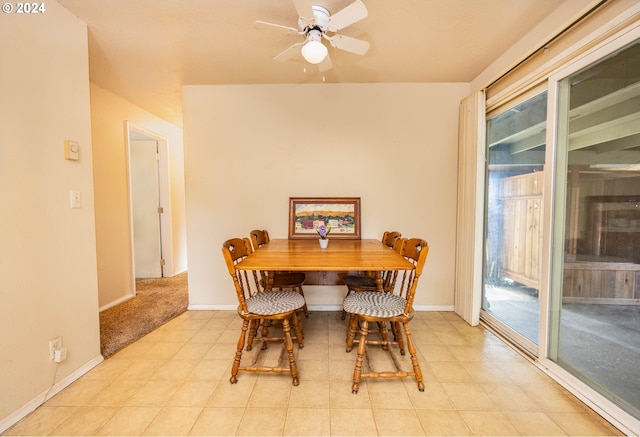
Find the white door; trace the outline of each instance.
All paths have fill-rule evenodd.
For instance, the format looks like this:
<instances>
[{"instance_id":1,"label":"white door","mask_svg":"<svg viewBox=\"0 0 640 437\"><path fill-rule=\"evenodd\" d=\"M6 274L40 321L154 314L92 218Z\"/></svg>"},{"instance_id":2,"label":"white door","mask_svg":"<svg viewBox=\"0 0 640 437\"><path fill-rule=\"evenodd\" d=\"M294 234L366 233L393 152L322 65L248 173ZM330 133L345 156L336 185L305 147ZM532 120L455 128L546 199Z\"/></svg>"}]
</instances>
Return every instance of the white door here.
<instances>
[{"instance_id":1,"label":"white door","mask_svg":"<svg viewBox=\"0 0 640 437\"><path fill-rule=\"evenodd\" d=\"M130 157L132 208L134 244L134 269L136 278L157 278L162 277L162 267L161 263L162 257L159 188L158 165L158 143L154 140L131 140L130 145Z\"/></svg>"}]
</instances>

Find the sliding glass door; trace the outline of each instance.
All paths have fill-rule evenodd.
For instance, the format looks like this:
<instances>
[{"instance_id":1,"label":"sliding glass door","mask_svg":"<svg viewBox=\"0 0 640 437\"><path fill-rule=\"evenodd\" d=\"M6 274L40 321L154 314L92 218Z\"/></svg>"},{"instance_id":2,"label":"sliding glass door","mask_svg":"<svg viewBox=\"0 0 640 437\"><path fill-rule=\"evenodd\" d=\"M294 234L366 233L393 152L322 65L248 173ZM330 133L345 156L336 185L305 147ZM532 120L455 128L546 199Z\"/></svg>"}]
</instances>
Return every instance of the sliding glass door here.
<instances>
[{"instance_id":1,"label":"sliding glass door","mask_svg":"<svg viewBox=\"0 0 640 437\"><path fill-rule=\"evenodd\" d=\"M552 261L551 324L549 334L549 358L636 418L640 418L640 82L640 40L571 74L558 82L557 136L554 233Z\"/></svg>"},{"instance_id":2,"label":"sliding glass door","mask_svg":"<svg viewBox=\"0 0 640 437\"><path fill-rule=\"evenodd\" d=\"M539 295L541 275L543 193L545 170L547 91L541 91L532 97L490 116L487 122L487 170L486 177L484 274L481 317L484 321L513 339L532 354L537 355L540 313Z\"/></svg>"}]
</instances>

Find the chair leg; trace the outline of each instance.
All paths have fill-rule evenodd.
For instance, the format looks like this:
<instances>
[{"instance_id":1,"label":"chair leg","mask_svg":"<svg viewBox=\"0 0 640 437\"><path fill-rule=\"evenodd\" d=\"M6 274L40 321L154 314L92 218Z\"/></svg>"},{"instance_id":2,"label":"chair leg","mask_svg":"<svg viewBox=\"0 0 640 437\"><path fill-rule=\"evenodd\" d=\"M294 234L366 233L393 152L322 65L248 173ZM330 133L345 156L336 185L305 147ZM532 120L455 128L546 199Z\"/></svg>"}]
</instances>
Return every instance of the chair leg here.
<instances>
[{"instance_id":1,"label":"chair leg","mask_svg":"<svg viewBox=\"0 0 640 437\"><path fill-rule=\"evenodd\" d=\"M296 362L293 349L293 343L291 337L289 320L285 318L283 321L283 329L285 340L285 345L288 355L291 377L292 375L292 384L297 387L299 384L297 365Z\"/></svg>"},{"instance_id":2,"label":"chair leg","mask_svg":"<svg viewBox=\"0 0 640 437\"><path fill-rule=\"evenodd\" d=\"M298 344L298 348L300 349L304 347L303 340L303 335L302 324L299 319L295 311L292 315L292 321L296 338Z\"/></svg>"},{"instance_id":3,"label":"chair leg","mask_svg":"<svg viewBox=\"0 0 640 437\"><path fill-rule=\"evenodd\" d=\"M417 357L417 353L415 345L412 338L410 327L408 322L404 322L404 328L405 334L407 338L407 345L410 355L413 368L418 386L419 391L424 392L425 386L423 380L423 376L421 370Z\"/></svg>"},{"instance_id":4,"label":"chair leg","mask_svg":"<svg viewBox=\"0 0 640 437\"><path fill-rule=\"evenodd\" d=\"M253 319L255 320L251 320L249 325L248 332L249 333L247 341L247 345L246 347L247 351L251 351L252 349L253 342L257 335L257 330L260 324L260 320Z\"/></svg>"},{"instance_id":5,"label":"chair leg","mask_svg":"<svg viewBox=\"0 0 640 437\"><path fill-rule=\"evenodd\" d=\"M349 325L348 324L346 343L346 353L351 352L355 338L356 328L357 330L358 320L356 314L350 314Z\"/></svg>"},{"instance_id":6,"label":"chair leg","mask_svg":"<svg viewBox=\"0 0 640 437\"><path fill-rule=\"evenodd\" d=\"M400 352L400 353L403 357L405 354L405 348L404 339L402 335L402 329L399 323L400 322L391 322L391 325L393 330L394 338L398 345Z\"/></svg>"},{"instance_id":7,"label":"chair leg","mask_svg":"<svg viewBox=\"0 0 640 437\"><path fill-rule=\"evenodd\" d=\"M362 371L362 366L365 353L366 349L366 338L368 331L368 323L366 320L362 320L360 324L361 327L360 332L359 344L358 345L356 362L354 370L353 382L352 389L352 394L357 394L361 377Z\"/></svg>"},{"instance_id":8,"label":"chair leg","mask_svg":"<svg viewBox=\"0 0 640 437\"><path fill-rule=\"evenodd\" d=\"M245 319L243 323L240 337L237 344L237 349L235 354L234 361L232 366L231 375L230 381L232 384L237 382L237 376L241 362L242 352L244 348L245 340L247 332L249 325L249 320Z\"/></svg>"},{"instance_id":9,"label":"chair leg","mask_svg":"<svg viewBox=\"0 0 640 437\"><path fill-rule=\"evenodd\" d=\"M307 307L306 300L305 301L305 305L304 303L303 309L305 317L307 317L309 316L309 312ZM305 296L301 285L295 287L301 296L304 298Z\"/></svg>"},{"instance_id":10,"label":"chair leg","mask_svg":"<svg viewBox=\"0 0 640 437\"><path fill-rule=\"evenodd\" d=\"M382 341L382 346L381 346L383 350L387 351L389 350L388 337L388 330L386 322L378 322L379 333Z\"/></svg>"}]
</instances>

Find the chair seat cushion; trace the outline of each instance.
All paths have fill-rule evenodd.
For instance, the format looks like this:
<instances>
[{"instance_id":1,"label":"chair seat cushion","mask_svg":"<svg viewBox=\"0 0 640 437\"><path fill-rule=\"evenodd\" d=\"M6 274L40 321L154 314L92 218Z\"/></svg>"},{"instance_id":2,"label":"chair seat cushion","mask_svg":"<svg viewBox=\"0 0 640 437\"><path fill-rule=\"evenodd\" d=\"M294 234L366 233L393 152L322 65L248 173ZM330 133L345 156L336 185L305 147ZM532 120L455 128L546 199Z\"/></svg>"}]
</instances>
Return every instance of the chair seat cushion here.
<instances>
[{"instance_id":1,"label":"chair seat cushion","mask_svg":"<svg viewBox=\"0 0 640 437\"><path fill-rule=\"evenodd\" d=\"M274 286L283 285L302 285L306 277L304 273L275 273L273 283Z\"/></svg>"},{"instance_id":2,"label":"chair seat cushion","mask_svg":"<svg viewBox=\"0 0 640 437\"><path fill-rule=\"evenodd\" d=\"M377 317L391 317L403 314L407 303L406 299L390 293L365 291L351 294L345 298L343 305L345 311L349 313Z\"/></svg>"},{"instance_id":3,"label":"chair seat cushion","mask_svg":"<svg viewBox=\"0 0 640 437\"><path fill-rule=\"evenodd\" d=\"M247 307L250 313L261 315L274 315L300 309L305 305L305 300L298 292L292 291L271 291L267 292L260 292L245 300Z\"/></svg>"},{"instance_id":4,"label":"chair seat cushion","mask_svg":"<svg viewBox=\"0 0 640 437\"><path fill-rule=\"evenodd\" d=\"M343 282L349 287L370 287L375 289L377 286L375 278L370 276L354 275L348 275L343 278Z\"/></svg>"}]
</instances>

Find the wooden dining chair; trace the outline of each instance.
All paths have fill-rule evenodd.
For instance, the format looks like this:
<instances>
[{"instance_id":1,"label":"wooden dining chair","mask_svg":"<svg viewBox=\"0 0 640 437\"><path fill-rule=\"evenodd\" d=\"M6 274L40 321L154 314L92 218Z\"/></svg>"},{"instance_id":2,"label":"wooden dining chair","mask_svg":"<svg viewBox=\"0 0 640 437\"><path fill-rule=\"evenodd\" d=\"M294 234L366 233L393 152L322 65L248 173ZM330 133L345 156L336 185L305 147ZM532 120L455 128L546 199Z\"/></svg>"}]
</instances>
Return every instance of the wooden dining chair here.
<instances>
[{"instance_id":1,"label":"wooden dining chair","mask_svg":"<svg viewBox=\"0 0 640 437\"><path fill-rule=\"evenodd\" d=\"M359 334L356 363L354 370L352 392L357 393L361 378L392 378L415 377L420 391L424 391L423 379L409 325L414 316L413 304L418 281L422 273L429 250L429 246L425 240L417 238L402 239L400 253L414 265L413 269L400 271L395 286L387 292L367 291L352 293L344 299L344 309L350 316L347 339L347 352L351 351L355 338L356 331L359 325ZM373 371L371 360L368 360L369 372L363 372L363 361L368 345L376 345L380 346L391 355L395 369L390 371ZM403 338L400 329L404 331L406 338L412 366L412 371L403 370L398 359L394 354L393 346L399 347L401 355L405 355ZM396 335L393 340L389 339L387 328L388 322ZM369 327L372 322L377 323L379 330L370 332ZM380 336L375 339L368 337L375 332Z\"/></svg>"},{"instance_id":2,"label":"wooden dining chair","mask_svg":"<svg viewBox=\"0 0 640 437\"><path fill-rule=\"evenodd\" d=\"M237 345L234 361L232 365L230 383L236 383L238 371L258 372L291 373L293 386L299 385L298 370L294 354L291 330L292 325L299 348L303 348L303 339L301 325L298 318L297 313L305 304L304 298L297 291L285 290L265 292L260 282L259 271L237 270L236 265L250 255L252 250L249 238L234 238L223 242L222 252L230 275L233 281L238 301L237 313L243 320L241 332ZM258 362L262 351L266 349L269 342L282 342L282 349L277 364L273 366L259 365ZM257 339L258 329L261 323L266 323L272 321L281 321L283 336L279 337L271 337L263 335ZM261 346L254 354L252 361L248 364L242 366L242 355L246 345L247 352L251 350L254 340L261 341ZM284 366L284 358L285 352L288 357L289 364L288 368Z\"/></svg>"},{"instance_id":3,"label":"wooden dining chair","mask_svg":"<svg viewBox=\"0 0 640 437\"><path fill-rule=\"evenodd\" d=\"M260 272L261 278L264 288L268 291L275 289L280 290L291 289L299 293L304 299L304 292L302 286L306 278L305 273L299 272L279 272L272 272L272 280L268 282L268 276L267 272ZM254 251L266 244L268 244L270 240L269 234L267 230L252 230L250 234L252 245ZM305 317L310 316L305 302L303 309Z\"/></svg>"},{"instance_id":4,"label":"wooden dining chair","mask_svg":"<svg viewBox=\"0 0 640 437\"><path fill-rule=\"evenodd\" d=\"M347 288L346 297L355 292L366 291L378 291L375 274L372 271L364 275L347 275L342 279ZM385 246L399 250L399 245L402 233L394 231L388 231L383 233L382 242ZM394 275L398 272L390 271L386 271L382 273L383 289L387 291L394 279ZM341 317L343 321L346 317L346 313L343 309Z\"/></svg>"}]
</instances>

